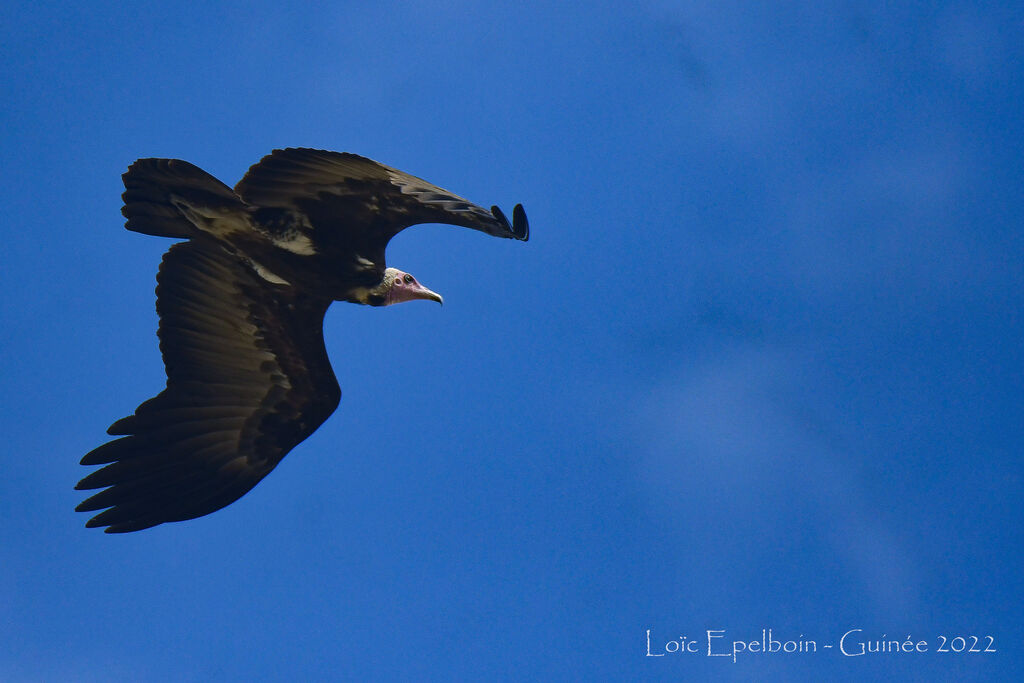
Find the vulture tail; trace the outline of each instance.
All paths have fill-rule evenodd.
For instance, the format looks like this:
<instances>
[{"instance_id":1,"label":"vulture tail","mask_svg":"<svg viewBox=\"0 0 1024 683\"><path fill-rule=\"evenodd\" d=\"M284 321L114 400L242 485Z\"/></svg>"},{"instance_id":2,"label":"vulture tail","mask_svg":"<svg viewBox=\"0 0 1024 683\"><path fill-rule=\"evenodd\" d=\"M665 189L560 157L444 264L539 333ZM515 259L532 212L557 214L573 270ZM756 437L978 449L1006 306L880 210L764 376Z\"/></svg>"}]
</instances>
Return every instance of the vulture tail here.
<instances>
[{"instance_id":1,"label":"vulture tail","mask_svg":"<svg viewBox=\"0 0 1024 683\"><path fill-rule=\"evenodd\" d=\"M125 227L129 230L150 235L179 238L195 237L200 230L199 225L218 215L222 215L243 209L245 205L230 188L208 173L183 160L147 158L138 160L129 167L122 177L126 189L122 196L124 203L122 212L126 219Z\"/></svg>"}]
</instances>

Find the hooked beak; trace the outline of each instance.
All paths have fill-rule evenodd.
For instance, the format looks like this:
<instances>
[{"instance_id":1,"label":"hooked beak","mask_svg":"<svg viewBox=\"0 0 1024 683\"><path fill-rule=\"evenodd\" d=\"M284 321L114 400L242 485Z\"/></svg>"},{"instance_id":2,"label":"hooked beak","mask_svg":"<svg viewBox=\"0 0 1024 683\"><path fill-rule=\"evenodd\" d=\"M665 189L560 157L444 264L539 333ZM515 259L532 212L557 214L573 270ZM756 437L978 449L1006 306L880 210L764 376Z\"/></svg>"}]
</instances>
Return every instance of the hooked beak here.
<instances>
[{"instance_id":1,"label":"hooked beak","mask_svg":"<svg viewBox=\"0 0 1024 683\"><path fill-rule=\"evenodd\" d=\"M387 297L386 305L419 299L436 301L443 305L443 296L427 288L418 282L415 277L407 273L394 269L394 275Z\"/></svg>"}]
</instances>

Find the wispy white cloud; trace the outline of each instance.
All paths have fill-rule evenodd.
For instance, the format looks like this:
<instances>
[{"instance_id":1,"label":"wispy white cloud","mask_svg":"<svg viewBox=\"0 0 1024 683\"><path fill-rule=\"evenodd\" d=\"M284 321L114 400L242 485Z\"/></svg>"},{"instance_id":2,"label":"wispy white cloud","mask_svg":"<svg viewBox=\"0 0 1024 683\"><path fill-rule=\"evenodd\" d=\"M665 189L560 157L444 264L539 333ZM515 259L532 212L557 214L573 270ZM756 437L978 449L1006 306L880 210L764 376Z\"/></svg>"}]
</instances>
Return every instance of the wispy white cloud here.
<instances>
[{"instance_id":1,"label":"wispy white cloud","mask_svg":"<svg viewBox=\"0 0 1024 683\"><path fill-rule=\"evenodd\" d=\"M914 557L908 545L893 531L885 511L870 504L862 475L861 459L885 456L844 446L816 421L798 414L794 408L811 395L798 379L810 370L799 354L777 349L746 347L727 350L665 380L644 398L634 424L642 445L641 488L652 514L670 524L677 520L679 535L695 535L680 547L701 546L701 553L716 555L711 561L690 564L698 585L711 586L721 584L722 567L750 567L752 560L776 547L792 547L796 538L813 557L823 547L840 563L837 570L852 578L856 590L871 601L874 612L895 617L915 608L919 599ZM693 530L712 524L719 529L729 529L736 542L703 543Z\"/></svg>"}]
</instances>

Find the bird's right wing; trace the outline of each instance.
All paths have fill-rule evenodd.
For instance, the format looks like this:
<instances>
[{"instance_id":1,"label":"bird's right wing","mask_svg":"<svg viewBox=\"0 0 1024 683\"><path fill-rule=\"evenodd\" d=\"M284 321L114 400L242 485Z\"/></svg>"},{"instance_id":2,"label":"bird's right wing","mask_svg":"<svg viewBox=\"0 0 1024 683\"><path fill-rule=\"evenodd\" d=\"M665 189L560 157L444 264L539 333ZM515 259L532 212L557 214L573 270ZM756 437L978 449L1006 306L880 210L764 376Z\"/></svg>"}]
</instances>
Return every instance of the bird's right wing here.
<instances>
[{"instance_id":1,"label":"bird's right wing","mask_svg":"<svg viewBox=\"0 0 1024 683\"><path fill-rule=\"evenodd\" d=\"M174 245L165 255L158 275L157 308L160 318L159 336L168 378L165 390L110 427L109 434L126 436L96 448L81 459L84 465L111 463L81 480L76 489L107 488L78 505L79 512L110 508L93 517L86 526L107 526L106 532L125 532L201 516L224 507L251 489L295 446L311 434L335 410L341 395L324 348L322 323L329 301L304 297L285 285L273 285L238 257L216 244L192 241Z\"/></svg>"}]
</instances>

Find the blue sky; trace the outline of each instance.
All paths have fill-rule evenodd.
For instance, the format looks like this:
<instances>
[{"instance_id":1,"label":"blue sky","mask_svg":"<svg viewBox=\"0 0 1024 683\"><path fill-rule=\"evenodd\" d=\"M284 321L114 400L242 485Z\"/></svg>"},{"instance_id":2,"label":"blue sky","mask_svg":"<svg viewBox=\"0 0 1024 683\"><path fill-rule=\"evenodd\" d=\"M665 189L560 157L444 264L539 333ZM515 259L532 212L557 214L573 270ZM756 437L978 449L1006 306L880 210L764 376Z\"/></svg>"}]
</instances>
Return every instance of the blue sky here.
<instances>
[{"instance_id":1,"label":"blue sky","mask_svg":"<svg viewBox=\"0 0 1024 683\"><path fill-rule=\"evenodd\" d=\"M0 678L7 680L792 680L800 678L1005 680L1022 672L1022 511L1024 211L1024 11L1013 3L638 3L547 4L133 3L120 6L12 2L1 11L4 246L0 258L4 473L0 481ZM260 156L285 145L357 152L435 182L482 204L526 205L533 234L525 245L445 226L421 226L394 239L387 259L445 296L444 308L419 302L382 310L335 303L326 320L327 347L344 392L339 411L250 494L210 517L117 537L82 528L79 457L105 439L105 427L163 388L153 295L155 270L170 241L122 230L120 173L139 156L186 158L232 185ZM706 657L707 631L724 630L723 644L760 639L763 628L782 640L815 640L816 653ZM863 640L926 640L927 653L842 656L837 641L854 628ZM935 652L955 636L992 636L996 653ZM701 641L701 653L646 657L648 628L656 654L678 637Z\"/></svg>"}]
</instances>

